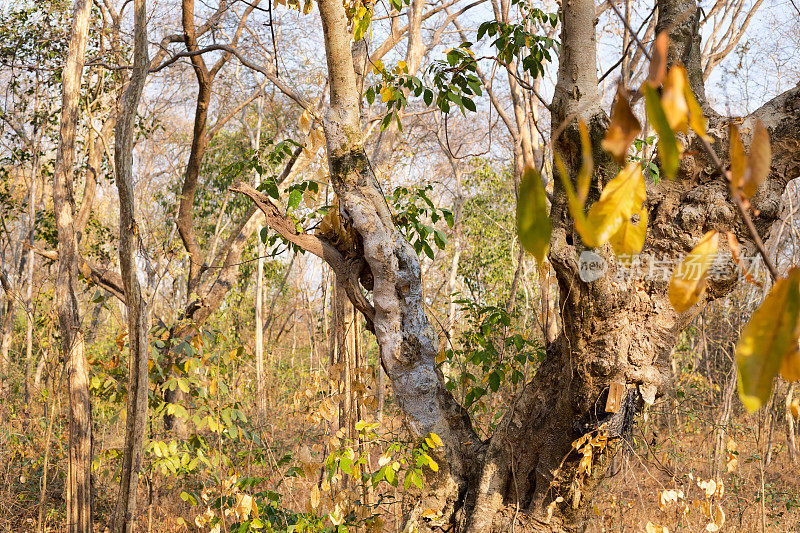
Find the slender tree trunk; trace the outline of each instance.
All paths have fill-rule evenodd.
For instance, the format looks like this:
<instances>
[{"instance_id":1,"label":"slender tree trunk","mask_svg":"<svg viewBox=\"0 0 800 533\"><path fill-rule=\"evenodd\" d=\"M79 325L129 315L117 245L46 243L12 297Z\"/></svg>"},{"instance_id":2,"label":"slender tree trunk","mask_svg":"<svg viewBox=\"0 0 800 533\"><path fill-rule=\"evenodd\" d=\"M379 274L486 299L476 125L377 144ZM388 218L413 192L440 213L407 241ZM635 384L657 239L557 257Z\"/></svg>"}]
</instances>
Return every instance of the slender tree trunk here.
<instances>
[{"instance_id":1,"label":"slender tree trunk","mask_svg":"<svg viewBox=\"0 0 800 533\"><path fill-rule=\"evenodd\" d=\"M32 292L33 288L35 262L34 247L36 211L36 188L38 176L38 151L34 143L32 147L34 151L32 161L31 182L29 202L29 245L27 263L27 278L25 298L26 314L26 339L24 397L26 406L30 406L30 394L33 358L33 329L34 313Z\"/></svg>"},{"instance_id":2,"label":"slender tree trunk","mask_svg":"<svg viewBox=\"0 0 800 533\"><path fill-rule=\"evenodd\" d=\"M263 280L264 274L265 248L261 233L263 225L259 224L256 229L257 255L256 283L255 292L255 348L257 391L257 406L259 413L262 418L266 415L264 343L263 338L264 322L263 318L264 304L263 300L264 292ZM258 98L257 109L257 118L255 135L253 137L253 149L257 155L260 149L260 144L263 114L263 103L264 99L263 95Z\"/></svg>"},{"instance_id":3,"label":"slender tree trunk","mask_svg":"<svg viewBox=\"0 0 800 533\"><path fill-rule=\"evenodd\" d=\"M91 472L92 447L91 404L89 385L89 370L86 358L76 291L78 280L78 243L73 223L75 204L72 190L75 156L75 140L82 73L92 4L90 0L76 0L74 7L68 54L63 73L62 107L60 125L60 140L56 157L53 188L53 202L58 235L58 271L55 289L55 299L60 328L63 356L66 363L69 388L69 470L67 484L67 511L68 531L72 533L84 533L92 531L92 495Z\"/></svg>"},{"instance_id":4,"label":"slender tree trunk","mask_svg":"<svg viewBox=\"0 0 800 533\"><path fill-rule=\"evenodd\" d=\"M149 377L148 373L150 308L141 291L136 258L141 239L136 218L136 207L133 177L133 153L136 113L145 82L149 64L148 53L146 0L134 0L135 31L134 66L122 103L122 108L115 130L115 173L119 198L120 233L119 240L120 265L127 305L129 351L129 386L127 398L127 414L120 485L114 520L114 533L133 533L136 521L136 509L138 481L143 455L147 420Z\"/></svg>"},{"instance_id":5,"label":"slender tree trunk","mask_svg":"<svg viewBox=\"0 0 800 533\"><path fill-rule=\"evenodd\" d=\"M795 385L790 382L784 405L785 412L787 439L787 446L789 453L790 460L793 465L797 464L797 451L795 431L795 422L791 407Z\"/></svg>"},{"instance_id":6,"label":"slender tree trunk","mask_svg":"<svg viewBox=\"0 0 800 533\"><path fill-rule=\"evenodd\" d=\"M714 458L712 464L712 479L719 479L725 462L727 446L725 439L726 432L725 429L729 424L733 408L733 399L736 388L737 378L735 364L733 363L727 379L723 396L723 400L719 415L716 424L714 447Z\"/></svg>"}]
</instances>

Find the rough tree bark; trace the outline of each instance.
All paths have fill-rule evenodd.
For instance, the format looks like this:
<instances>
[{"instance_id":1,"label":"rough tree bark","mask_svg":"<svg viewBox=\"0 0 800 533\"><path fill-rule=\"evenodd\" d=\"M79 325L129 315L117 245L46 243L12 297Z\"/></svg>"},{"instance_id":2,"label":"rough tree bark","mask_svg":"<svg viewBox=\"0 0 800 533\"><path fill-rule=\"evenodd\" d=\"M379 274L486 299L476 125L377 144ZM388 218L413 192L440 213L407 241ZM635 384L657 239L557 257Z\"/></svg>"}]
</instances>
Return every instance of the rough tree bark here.
<instances>
[{"instance_id":1,"label":"rough tree bark","mask_svg":"<svg viewBox=\"0 0 800 533\"><path fill-rule=\"evenodd\" d=\"M63 71L62 107L60 125L60 137L55 163L53 198L58 237L58 271L55 289L55 298L64 360L67 367L70 412L69 419L69 462L67 486L67 509L68 531L76 533L92 531L91 459L92 455L91 408L87 363L76 292L79 269L78 241L74 225L75 202L73 195L73 179L75 155L75 141L80 91L92 2L88 0L77 0L74 7L68 54Z\"/></svg>"},{"instance_id":2,"label":"rough tree bark","mask_svg":"<svg viewBox=\"0 0 800 533\"><path fill-rule=\"evenodd\" d=\"M578 276L580 254L586 249L573 227L562 187L555 185L551 215L553 227L550 256L559 285L563 330L548 347L546 358L486 443L479 441L465 412L444 388L435 364L437 337L425 315L418 257L396 228L363 148L364 142L359 116L359 98L344 10L339 0L320 0L330 85L330 105L324 120L331 178L342 212L361 241L359 250L337 250L331 243L299 231L266 196L243 184L233 188L249 196L266 215L268 225L288 240L325 259L345 286L349 297L370 322L380 346L381 359L412 434L419 437L434 431L445 441L438 474L429 476L424 495L406 518L425 530L455 526L458 531L508 531L512 521L528 530L575 531L585 528L589 505L618 441L613 439L631 424L643 397L665 392L669 386L669 358L678 334L708 302L729 292L736 285L733 278L709 284L704 300L684 314L675 313L667 298L667 280L612 281L617 265L609 246L596 250L608 263L606 276L586 284ZM581 163L577 118L589 124L595 167L589 201L595 201L604 186L620 169L599 147L608 122L598 94L595 30L597 9L591 0L571 0L563 6L558 80L552 105L553 145L574 177ZM647 182L649 229L644 251L668 260L681 258L711 229L734 232L747 250L753 250L751 239L730 198L727 183L691 138L676 181ZM772 173L753 200L756 227L764 235L779 213L780 195L788 180L800 174L800 86L772 100L743 121L745 131L759 118L768 127L773 145ZM657 29L670 32L669 64L679 60L688 68L691 85L710 118L719 157L728 152L724 121L706 104L697 29L700 14L692 0L659 0ZM592 476L577 476L578 457L571 443L603 421L609 421L610 442L604 453L595 455ZM610 383L622 383L626 388L621 410L608 420L602 408ZM366 299L357 280L363 259L372 272L372 304ZM442 511L438 520L420 519L419 511L430 508Z\"/></svg>"},{"instance_id":3,"label":"rough tree bark","mask_svg":"<svg viewBox=\"0 0 800 533\"><path fill-rule=\"evenodd\" d=\"M138 277L136 257L140 241L139 231L135 216L135 190L133 180L133 150L136 114L149 66L148 52L146 0L134 0L135 36L133 70L125 93L115 131L115 175L119 198L120 231L119 240L119 251L121 272L127 307L129 354L129 380L127 400L127 414L120 485L114 520L114 532L119 533L133 533L135 523L138 477L142 460L147 419L148 397L148 370L150 309L148 303L143 297Z\"/></svg>"}]
</instances>

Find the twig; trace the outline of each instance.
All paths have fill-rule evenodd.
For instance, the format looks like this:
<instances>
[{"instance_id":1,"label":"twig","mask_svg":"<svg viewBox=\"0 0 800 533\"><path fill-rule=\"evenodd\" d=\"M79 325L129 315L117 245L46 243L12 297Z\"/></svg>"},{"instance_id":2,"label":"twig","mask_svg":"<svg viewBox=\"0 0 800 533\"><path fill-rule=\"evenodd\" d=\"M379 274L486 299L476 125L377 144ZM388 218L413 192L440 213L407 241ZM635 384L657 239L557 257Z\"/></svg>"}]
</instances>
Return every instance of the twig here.
<instances>
[{"instance_id":1,"label":"twig","mask_svg":"<svg viewBox=\"0 0 800 533\"><path fill-rule=\"evenodd\" d=\"M770 259L763 242L739 195L732 193L733 199L736 204L740 214L770 274L773 283L776 282L779 276L777 270ZM698 136L706 152L722 175L730 180L730 174L725 167L707 140L701 136Z\"/></svg>"}]
</instances>

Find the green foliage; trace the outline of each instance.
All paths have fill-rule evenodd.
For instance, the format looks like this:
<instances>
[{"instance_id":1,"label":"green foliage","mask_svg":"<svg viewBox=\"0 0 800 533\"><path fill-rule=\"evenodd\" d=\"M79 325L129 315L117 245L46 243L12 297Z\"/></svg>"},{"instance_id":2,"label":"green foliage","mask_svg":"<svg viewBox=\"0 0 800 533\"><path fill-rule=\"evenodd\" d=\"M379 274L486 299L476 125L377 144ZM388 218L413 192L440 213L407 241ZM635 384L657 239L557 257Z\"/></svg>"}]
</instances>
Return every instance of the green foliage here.
<instances>
[{"instance_id":1,"label":"green foliage","mask_svg":"<svg viewBox=\"0 0 800 533\"><path fill-rule=\"evenodd\" d=\"M543 347L537 339L528 336L514 325L512 316L503 308L490 305L481 305L471 300L463 299L458 301L466 315L466 326L461 336L458 349L445 351L445 360L450 366L459 369L455 375L447 379L446 386L448 390L459 391L463 399L463 405L473 413L480 411L490 412L488 397L497 392L505 385L516 386L524 382L529 366L539 363L544 357Z\"/></svg>"},{"instance_id":2,"label":"green foliage","mask_svg":"<svg viewBox=\"0 0 800 533\"><path fill-rule=\"evenodd\" d=\"M425 253L430 259L434 259L434 253L429 241L432 237L435 246L442 250L446 248L447 238L443 231L433 226L441 220L445 221L448 227L452 227L454 223L453 213L448 209L436 207L429 196L434 187L428 185L423 187L399 187L394 190L389 199L395 213L394 220L401 232L412 244L417 254Z\"/></svg>"}]
</instances>

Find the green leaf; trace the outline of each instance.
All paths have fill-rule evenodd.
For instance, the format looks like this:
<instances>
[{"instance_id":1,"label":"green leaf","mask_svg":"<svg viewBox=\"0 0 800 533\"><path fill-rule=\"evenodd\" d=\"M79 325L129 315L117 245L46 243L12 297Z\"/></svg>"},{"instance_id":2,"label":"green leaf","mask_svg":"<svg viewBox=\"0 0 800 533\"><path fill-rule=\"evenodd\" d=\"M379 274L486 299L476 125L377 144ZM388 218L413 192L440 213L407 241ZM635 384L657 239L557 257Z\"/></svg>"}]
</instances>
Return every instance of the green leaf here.
<instances>
[{"instance_id":1,"label":"green leaf","mask_svg":"<svg viewBox=\"0 0 800 533\"><path fill-rule=\"evenodd\" d=\"M778 373L785 357L792 355L797 348L800 325L800 268L793 268L787 277L778 281L753 315L743 332L736 348L736 358L738 373L738 386L740 398L747 409L752 412L761 407L770 398L774 378Z\"/></svg>"},{"instance_id":2,"label":"green leaf","mask_svg":"<svg viewBox=\"0 0 800 533\"><path fill-rule=\"evenodd\" d=\"M287 208L289 210L293 210L297 208L299 204L302 199L302 190L296 188L296 189L292 190L289 196Z\"/></svg>"},{"instance_id":3,"label":"green leaf","mask_svg":"<svg viewBox=\"0 0 800 533\"><path fill-rule=\"evenodd\" d=\"M657 149L664 175L670 180L675 178L679 165L680 152L675 134L671 129L657 92L647 84L642 86L645 96L645 101L647 116L659 136Z\"/></svg>"},{"instance_id":4,"label":"green leaf","mask_svg":"<svg viewBox=\"0 0 800 533\"><path fill-rule=\"evenodd\" d=\"M522 245L528 252L532 253L541 266L548 251L552 228L547 210L546 195L540 174L533 168L528 166L525 170L520 184L516 218L518 234Z\"/></svg>"},{"instance_id":5,"label":"green leaf","mask_svg":"<svg viewBox=\"0 0 800 533\"><path fill-rule=\"evenodd\" d=\"M363 38L370 25L372 13L372 8L367 9L362 5L358 10L354 19L354 41L358 41Z\"/></svg>"}]
</instances>

